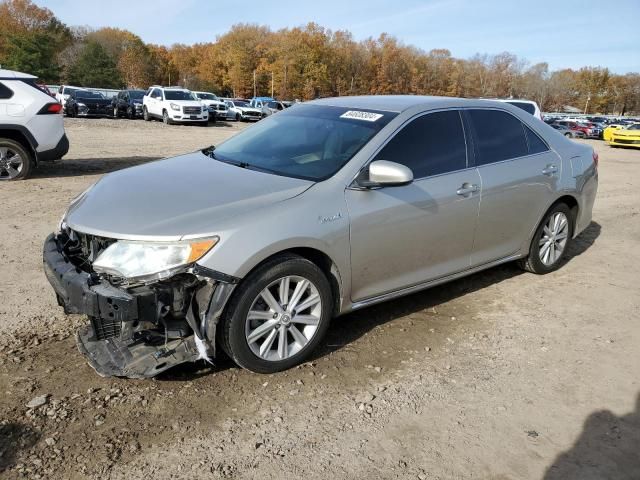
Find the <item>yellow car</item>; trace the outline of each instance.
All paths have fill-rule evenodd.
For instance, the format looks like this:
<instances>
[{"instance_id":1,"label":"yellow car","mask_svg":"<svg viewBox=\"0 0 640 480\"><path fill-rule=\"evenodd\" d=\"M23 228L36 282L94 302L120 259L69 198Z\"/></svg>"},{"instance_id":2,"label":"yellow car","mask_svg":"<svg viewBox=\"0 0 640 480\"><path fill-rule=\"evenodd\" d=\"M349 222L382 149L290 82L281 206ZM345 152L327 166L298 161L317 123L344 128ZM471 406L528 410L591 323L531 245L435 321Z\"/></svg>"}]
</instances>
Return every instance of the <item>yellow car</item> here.
<instances>
[{"instance_id":1,"label":"yellow car","mask_svg":"<svg viewBox=\"0 0 640 480\"><path fill-rule=\"evenodd\" d=\"M640 123L634 123L623 128L612 130L610 133L610 139L607 141L610 146L616 147L620 146L625 147L631 147L640 148Z\"/></svg>"},{"instance_id":2,"label":"yellow car","mask_svg":"<svg viewBox=\"0 0 640 480\"><path fill-rule=\"evenodd\" d=\"M614 131L622 128L625 126L622 124L612 124L608 126L603 130L603 140L607 141L608 143L611 139L611 136L613 132Z\"/></svg>"}]
</instances>

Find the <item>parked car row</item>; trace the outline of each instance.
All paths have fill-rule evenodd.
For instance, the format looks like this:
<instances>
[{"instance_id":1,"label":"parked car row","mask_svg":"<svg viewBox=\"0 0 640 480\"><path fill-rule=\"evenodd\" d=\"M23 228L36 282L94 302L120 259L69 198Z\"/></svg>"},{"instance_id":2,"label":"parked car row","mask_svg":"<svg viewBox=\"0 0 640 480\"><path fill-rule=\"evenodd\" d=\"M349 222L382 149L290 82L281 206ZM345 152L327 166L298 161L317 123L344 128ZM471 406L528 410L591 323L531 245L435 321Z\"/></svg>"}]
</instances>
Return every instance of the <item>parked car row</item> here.
<instances>
[{"instance_id":1,"label":"parked car row","mask_svg":"<svg viewBox=\"0 0 640 480\"><path fill-rule=\"evenodd\" d=\"M562 133L567 137L574 138L592 138L601 139L607 142L611 147L631 147L640 148L640 123L639 119L631 118L621 118L598 116L594 116L544 115L544 121L549 125Z\"/></svg>"},{"instance_id":2,"label":"parked car row","mask_svg":"<svg viewBox=\"0 0 640 480\"><path fill-rule=\"evenodd\" d=\"M250 100L239 98L220 98L214 93L202 91L191 91L182 87L151 86L147 90L135 89L122 90L111 98L93 89L62 85L58 89L54 97L62 104L64 114L71 117L102 116L124 117L130 119L142 118L146 120L158 119L168 124L177 123L196 123L203 124L219 120L246 121L257 121L287 108L294 103L279 101L271 97L255 97Z\"/></svg>"}]
</instances>

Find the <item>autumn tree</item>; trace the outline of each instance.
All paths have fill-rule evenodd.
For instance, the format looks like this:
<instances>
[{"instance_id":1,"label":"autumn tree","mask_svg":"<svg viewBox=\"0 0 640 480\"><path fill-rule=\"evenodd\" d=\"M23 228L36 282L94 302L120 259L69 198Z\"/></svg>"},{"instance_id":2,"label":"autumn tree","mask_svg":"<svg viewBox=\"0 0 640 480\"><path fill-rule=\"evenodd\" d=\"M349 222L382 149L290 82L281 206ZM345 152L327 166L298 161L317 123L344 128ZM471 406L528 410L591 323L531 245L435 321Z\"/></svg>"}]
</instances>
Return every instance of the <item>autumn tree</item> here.
<instances>
[{"instance_id":1,"label":"autumn tree","mask_svg":"<svg viewBox=\"0 0 640 480\"><path fill-rule=\"evenodd\" d=\"M101 44L95 41L89 41L83 49L76 63L70 68L68 81L72 84L80 86L103 88L118 88L122 87L122 79L114 61Z\"/></svg>"}]
</instances>

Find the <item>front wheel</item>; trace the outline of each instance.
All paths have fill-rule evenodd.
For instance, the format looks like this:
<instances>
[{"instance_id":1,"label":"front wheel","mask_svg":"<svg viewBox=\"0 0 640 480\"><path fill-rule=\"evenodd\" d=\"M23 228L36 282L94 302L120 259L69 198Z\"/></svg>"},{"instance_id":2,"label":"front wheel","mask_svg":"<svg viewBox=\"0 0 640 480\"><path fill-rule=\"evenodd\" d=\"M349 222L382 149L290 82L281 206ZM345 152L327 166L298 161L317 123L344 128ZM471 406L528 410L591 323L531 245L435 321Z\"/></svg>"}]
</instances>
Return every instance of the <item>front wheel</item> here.
<instances>
[{"instance_id":1,"label":"front wheel","mask_svg":"<svg viewBox=\"0 0 640 480\"><path fill-rule=\"evenodd\" d=\"M241 115L238 113L236 113L235 118L236 122L239 122L241 119Z\"/></svg>"},{"instance_id":2,"label":"front wheel","mask_svg":"<svg viewBox=\"0 0 640 480\"><path fill-rule=\"evenodd\" d=\"M146 105L143 109L143 119L146 121L150 121L150 117Z\"/></svg>"},{"instance_id":3,"label":"front wheel","mask_svg":"<svg viewBox=\"0 0 640 480\"><path fill-rule=\"evenodd\" d=\"M29 174L32 164L32 155L20 144L12 139L0 138L0 180L21 180L26 178Z\"/></svg>"},{"instance_id":4,"label":"front wheel","mask_svg":"<svg viewBox=\"0 0 640 480\"><path fill-rule=\"evenodd\" d=\"M534 235L528 256L520 261L521 268L530 272L538 274L544 274L552 272L561 266L573 236L573 215L567 204L559 203L549 210L540 224Z\"/></svg>"},{"instance_id":5,"label":"front wheel","mask_svg":"<svg viewBox=\"0 0 640 480\"><path fill-rule=\"evenodd\" d=\"M126 112L128 119L134 119L135 117L135 115L132 107L129 106Z\"/></svg>"},{"instance_id":6,"label":"front wheel","mask_svg":"<svg viewBox=\"0 0 640 480\"><path fill-rule=\"evenodd\" d=\"M572 138L573 137L571 133L568 132L563 135L568 138Z\"/></svg>"},{"instance_id":7,"label":"front wheel","mask_svg":"<svg viewBox=\"0 0 640 480\"><path fill-rule=\"evenodd\" d=\"M171 121L169 117L168 113L165 109L163 112L163 116L162 116L164 124L168 125L172 122Z\"/></svg>"},{"instance_id":8,"label":"front wheel","mask_svg":"<svg viewBox=\"0 0 640 480\"><path fill-rule=\"evenodd\" d=\"M119 118L119 114L118 109L119 108L115 107L113 109L113 117L114 119L118 119Z\"/></svg>"},{"instance_id":9,"label":"front wheel","mask_svg":"<svg viewBox=\"0 0 640 480\"><path fill-rule=\"evenodd\" d=\"M269 260L248 276L234 293L221 320L218 331L218 339L223 349L239 366L257 373L272 373L288 369L303 362L322 340L330 323L332 308L332 295L329 283L323 272L312 262L296 255L282 255Z\"/></svg>"}]
</instances>

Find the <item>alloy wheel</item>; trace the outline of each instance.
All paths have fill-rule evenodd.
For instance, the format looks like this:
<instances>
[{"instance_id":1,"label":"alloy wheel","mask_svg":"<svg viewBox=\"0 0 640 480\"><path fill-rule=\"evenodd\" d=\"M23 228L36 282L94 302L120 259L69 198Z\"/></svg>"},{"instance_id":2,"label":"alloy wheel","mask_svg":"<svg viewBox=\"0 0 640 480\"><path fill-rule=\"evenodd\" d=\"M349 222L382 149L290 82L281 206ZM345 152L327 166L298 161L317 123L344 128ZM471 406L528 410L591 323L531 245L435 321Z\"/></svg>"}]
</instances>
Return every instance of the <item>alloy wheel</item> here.
<instances>
[{"instance_id":1,"label":"alloy wheel","mask_svg":"<svg viewBox=\"0 0 640 480\"><path fill-rule=\"evenodd\" d=\"M554 212L549 218L543 229L542 235L539 242L539 257L541 262L547 266L551 266L560 259L565 249L568 238L569 230L569 222L567 216L562 212Z\"/></svg>"},{"instance_id":2,"label":"alloy wheel","mask_svg":"<svg viewBox=\"0 0 640 480\"><path fill-rule=\"evenodd\" d=\"M23 169L24 165L24 160L20 154L9 147L4 146L0 146L0 180L11 180L19 176Z\"/></svg>"},{"instance_id":3,"label":"alloy wheel","mask_svg":"<svg viewBox=\"0 0 640 480\"><path fill-rule=\"evenodd\" d=\"M316 333L321 318L323 306L318 288L309 280L300 276L286 276L272 282L260 292L253 302L246 317L245 328L245 338L252 352L260 358L269 361L281 361L296 355L309 343Z\"/></svg>"}]
</instances>

